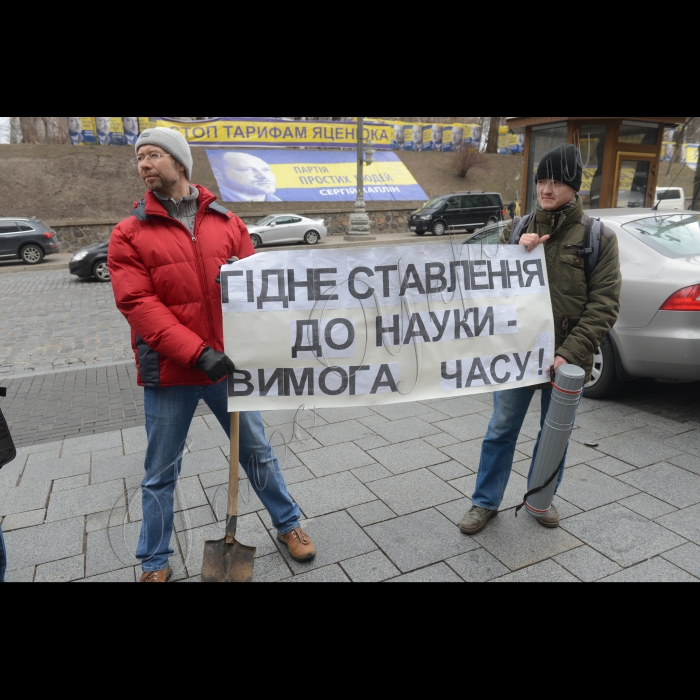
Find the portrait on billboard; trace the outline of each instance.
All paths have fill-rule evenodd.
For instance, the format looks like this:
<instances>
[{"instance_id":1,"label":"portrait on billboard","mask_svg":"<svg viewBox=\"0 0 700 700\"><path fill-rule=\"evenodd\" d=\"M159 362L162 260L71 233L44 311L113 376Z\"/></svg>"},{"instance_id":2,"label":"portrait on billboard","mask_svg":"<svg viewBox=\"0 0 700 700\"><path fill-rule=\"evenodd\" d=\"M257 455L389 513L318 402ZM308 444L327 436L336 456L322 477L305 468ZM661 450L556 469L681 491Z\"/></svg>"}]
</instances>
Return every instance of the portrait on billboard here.
<instances>
[{"instance_id":1,"label":"portrait on billboard","mask_svg":"<svg viewBox=\"0 0 700 700\"><path fill-rule=\"evenodd\" d=\"M397 124L394 128L394 137L393 148L396 150L404 150L405 146L405 138L404 134L405 130L405 126L402 124Z\"/></svg>"},{"instance_id":2,"label":"portrait on billboard","mask_svg":"<svg viewBox=\"0 0 700 700\"><path fill-rule=\"evenodd\" d=\"M354 202L357 197L357 155L354 151L288 150L280 149L238 150L207 149L206 153L218 184L222 200L226 202ZM365 167L365 198L369 201L425 201L428 197L396 153L390 152L376 152L373 165Z\"/></svg>"},{"instance_id":3,"label":"portrait on billboard","mask_svg":"<svg viewBox=\"0 0 700 700\"><path fill-rule=\"evenodd\" d=\"M95 126L93 117L67 117L69 133L69 137L71 145L76 145L81 146L87 144L95 144Z\"/></svg>"},{"instance_id":4,"label":"portrait on billboard","mask_svg":"<svg viewBox=\"0 0 700 700\"><path fill-rule=\"evenodd\" d=\"M70 141L71 145L78 145L84 143L85 139L83 134L82 123L82 117L68 117L69 133Z\"/></svg>"},{"instance_id":5,"label":"portrait on billboard","mask_svg":"<svg viewBox=\"0 0 700 700\"><path fill-rule=\"evenodd\" d=\"M452 151L457 152L461 151L463 146L464 140L464 128L461 126L454 126L452 130Z\"/></svg>"},{"instance_id":6,"label":"portrait on billboard","mask_svg":"<svg viewBox=\"0 0 700 700\"><path fill-rule=\"evenodd\" d=\"M261 158L248 153L232 151L221 151L209 156L216 179L220 184L222 198L228 202L278 202L283 201L276 195L277 189L277 179L269 164Z\"/></svg>"},{"instance_id":7,"label":"portrait on billboard","mask_svg":"<svg viewBox=\"0 0 700 700\"><path fill-rule=\"evenodd\" d=\"M125 141L126 145L136 145L140 133L139 124L139 117L122 117L124 130Z\"/></svg>"},{"instance_id":8,"label":"portrait on billboard","mask_svg":"<svg viewBox=\"0 0 700 700\"><path fill-rule=\"evenodd\" d=\"M438 151L442 151L443 147L443 126L435 123L432 127L432 150Z\"/></svg>"},{"instance_id":9,"label":"portrait on billboard","mask_svg":"<svg viewBox=\"0 0 700 700\"><path fill-rule=\"evenodd\" d=\"M421 151L423 143L423 125L417 125L413 127L413 151Z\"/></svg>"},{"instance_id":10,"label":"portrait on billboard","mask_svg":"<svg viewBox=\"0 0 700 700\"><path fill-rule=\"evenodd\" d=\"M96 119L97 141L99 145L110 145L111 142L110 135L111 117L98 117Z\"/></svg>"}]
</instances>

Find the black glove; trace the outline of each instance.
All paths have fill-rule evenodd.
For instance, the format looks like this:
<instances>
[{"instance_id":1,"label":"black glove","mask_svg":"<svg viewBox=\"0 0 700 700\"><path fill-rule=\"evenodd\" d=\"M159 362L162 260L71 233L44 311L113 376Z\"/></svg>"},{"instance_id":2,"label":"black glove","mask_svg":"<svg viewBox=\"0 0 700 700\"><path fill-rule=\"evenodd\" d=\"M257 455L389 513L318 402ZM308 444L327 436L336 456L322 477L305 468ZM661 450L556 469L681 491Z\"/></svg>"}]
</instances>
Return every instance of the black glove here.
<instances>
[{"instance_id":1,"label":"black glove","mask_svg":"<svg viewBox=\"0 0 700 700\"><path fill-rule=\"evenodd\" d=\"M231 265L237 262L239 262L239 258L232 258L228 260L227 261L226 265ZM219 275L216 279L216 284L220 285L221 283L221 270L223 266L220 266L219 271Z\"/></svg>"},{"instance_id":2,"label":"black glove","mask_svg":"<svg viewBox=\"0 0 700 700\"><path fill-rule=\"evenodd\" d=\"M231 375L235 370L235 364L223 353L219 352L207 347L200 356L195 366L196 368L204 373L212 383L218 383L226 377Z\"/></svg>"}]
</instances>

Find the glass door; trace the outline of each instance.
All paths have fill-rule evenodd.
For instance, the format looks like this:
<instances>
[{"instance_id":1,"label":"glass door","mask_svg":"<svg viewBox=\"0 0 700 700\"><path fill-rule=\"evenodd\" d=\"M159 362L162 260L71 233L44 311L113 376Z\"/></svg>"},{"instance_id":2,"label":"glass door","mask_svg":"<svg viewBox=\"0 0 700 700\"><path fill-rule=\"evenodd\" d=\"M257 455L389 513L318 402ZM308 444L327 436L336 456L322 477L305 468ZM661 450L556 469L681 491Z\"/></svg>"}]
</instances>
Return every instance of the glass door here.
<instances>
[{"instance_id":1,"label":"glass door","mask_svg":"<svg viewBox=\"0 0 700 700\"><path fill-rule=\"evenodd\" d=\"M618 153L614 196L613 201L614 206L618 208L643 208L650 206L649 202L653 200L654 193L651 191L652 175L655 175L656 157L644 154L622 152Z\"/></svg>"}]
</instances>

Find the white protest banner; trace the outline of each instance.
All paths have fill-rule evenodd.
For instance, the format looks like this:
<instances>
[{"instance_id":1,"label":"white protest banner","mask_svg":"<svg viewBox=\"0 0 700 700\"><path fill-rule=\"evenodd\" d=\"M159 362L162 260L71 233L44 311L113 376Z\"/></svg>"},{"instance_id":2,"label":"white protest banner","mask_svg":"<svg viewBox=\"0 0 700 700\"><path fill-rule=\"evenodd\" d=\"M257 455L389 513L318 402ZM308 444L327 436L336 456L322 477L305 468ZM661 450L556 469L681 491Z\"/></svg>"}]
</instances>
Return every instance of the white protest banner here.
<instances>
[{"instance_id":1,"label":"white protest banner","mask_svg":"<svg viewBox=\"0 0 700 700\"><path fill-rule=\"evenodd\" d=\"M229 411L245 411L378 405L467 395L547 383L553 359L554 328L546 267L541 246L531 254L523 247L443 244L330 250L273 251L262 253L222 269L222 299L226 353L238 367L229 384Z\"/></svg>"}]
</instances>

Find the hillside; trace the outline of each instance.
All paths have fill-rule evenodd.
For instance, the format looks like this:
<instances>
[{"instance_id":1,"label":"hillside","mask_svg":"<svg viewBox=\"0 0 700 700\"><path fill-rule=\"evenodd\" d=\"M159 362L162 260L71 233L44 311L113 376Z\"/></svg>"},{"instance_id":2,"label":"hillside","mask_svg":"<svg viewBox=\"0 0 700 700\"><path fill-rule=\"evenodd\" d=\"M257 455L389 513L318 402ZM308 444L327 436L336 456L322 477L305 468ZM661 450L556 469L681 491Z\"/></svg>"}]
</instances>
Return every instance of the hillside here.
<instances>
[{"instance_id":1,"label":"hillside","mask_svg":"<svg viewBox=\"0 0 700 700\"><path fill-rule=\"evenodd\" d=\"M127 147L92 147L80 148L58 145L16 145L0 147L0 216L36 216L50 221L83 220L115 221L129 215L133 202L143 197L144 186L130 162L134 151ZM455 175L451 154L400 152L400 157L429 196L469 189L501 192L506 203L513 199L518 184L513 176L522 171L522 158L514 156L485 156L486 167L475 171L465 180ZM210 189L218 196L219 191L204 149L194 148L194 181ZM306 212L347 210L348 203L303 203L284 207ZM231 204L233 210L241 214L260 213L279 210L280 204ZM391 203L370 203L370 210L387 209Z\"/></svg>"}]
</instances>

